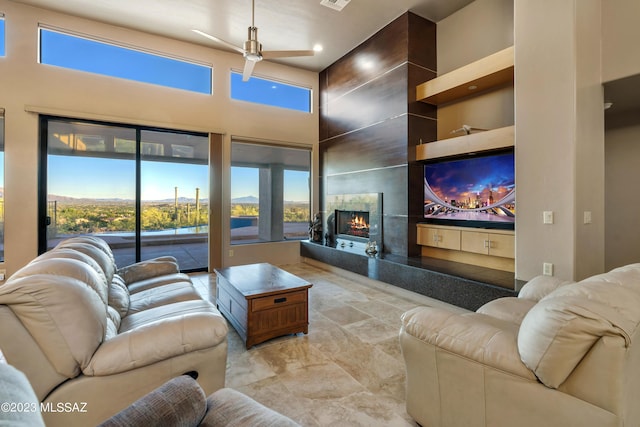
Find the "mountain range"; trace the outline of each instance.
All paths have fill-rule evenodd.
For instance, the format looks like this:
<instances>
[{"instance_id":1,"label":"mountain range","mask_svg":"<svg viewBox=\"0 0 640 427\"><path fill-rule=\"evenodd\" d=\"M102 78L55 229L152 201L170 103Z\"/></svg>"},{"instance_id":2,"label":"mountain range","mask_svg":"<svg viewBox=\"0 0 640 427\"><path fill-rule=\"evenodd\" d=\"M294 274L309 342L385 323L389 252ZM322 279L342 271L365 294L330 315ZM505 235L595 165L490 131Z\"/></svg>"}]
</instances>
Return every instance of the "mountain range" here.
<instances>
[{"instance_id":1,"label":"mountain range","mask_svg":"<svg viewBox=\"0 0 640 427\"><path fill-rule=\"evenodd\" d=\"M55 201L65 203L90 204L93 203L133 203L134 199L112 198L76 198L67 196L53 195L48 195L48 201ZM231 204L259 204L259 199L254 196L244 196L231 199ZM143 202L168 203L174 203L176 199L172 198L167 199L153 200L143 200ZM195 204L195 198L179 197L178 199L178 203L183 204L188 203ZM293 204L306 203L303 201L285 201L285 203L295 203ZM200 203L205 204L209 202L208 198L200 199Z\"/></svg>"}]
</instances>

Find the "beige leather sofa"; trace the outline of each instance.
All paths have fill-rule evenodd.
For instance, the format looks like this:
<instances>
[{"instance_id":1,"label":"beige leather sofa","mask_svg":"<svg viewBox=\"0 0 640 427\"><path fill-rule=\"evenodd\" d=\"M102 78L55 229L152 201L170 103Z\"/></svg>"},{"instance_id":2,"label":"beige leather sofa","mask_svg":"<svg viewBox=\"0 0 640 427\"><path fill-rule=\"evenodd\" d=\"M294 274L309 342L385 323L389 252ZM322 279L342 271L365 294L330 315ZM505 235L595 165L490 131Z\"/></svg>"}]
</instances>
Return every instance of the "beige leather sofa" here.
<instances>
[{"instance_id":1,"label":"beige leather sofa","mask_svg":"<svg viewBox=\"0 0 640 427\"><path fill-rule=\"evenodd\" d=\"M524 286L517 298L503 298L490 302L474 313L452 313L443 309L421 307L403 314L400 341L407 371L407 412L421 425L430 427L445 426L510 426L574 426L578 427L640 426L640 305L640 264L632 264L573 284L546 277L535 278Z\"/></svg>"},{"instance_id":2,"label":"beige leather sofa","mask_svg":"<svg viewBox=\"0 0 640 427\"><path fill-rule=\"evenodd\" d=\"M47 426L96 425L172 378L188 372L195 376L207 395L224 386L227 350L227 323L212 303L202 299L187 276L180 273L175 259L168 256L117 269L110 247L102 240L90 237L78 237L64 241L52 250L38 257L14 274L0 288L0 348L8 361L26 375L44 409L43 416Z\"/></svg>"}]
</instances>

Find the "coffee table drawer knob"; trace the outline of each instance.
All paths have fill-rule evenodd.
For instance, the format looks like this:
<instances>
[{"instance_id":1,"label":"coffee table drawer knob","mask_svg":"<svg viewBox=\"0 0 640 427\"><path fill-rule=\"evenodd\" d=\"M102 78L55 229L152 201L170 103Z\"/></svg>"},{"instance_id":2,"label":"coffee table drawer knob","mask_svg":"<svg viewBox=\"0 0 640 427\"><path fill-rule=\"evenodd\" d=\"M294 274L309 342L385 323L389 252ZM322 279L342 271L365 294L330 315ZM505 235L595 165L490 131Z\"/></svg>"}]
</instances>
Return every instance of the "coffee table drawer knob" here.
<instances>
[{"instance_id":1,"label":"coffee table drawer knob","mask_svg":"<svg viewBox=\"0 0 640 427\"><path fill-rule=\"evenodd\" d=\"M287 301L287 298L285 297L281 297L283 298L278 298L274 299L274 304L283 303Z\"/></svg>"}]
</instances>

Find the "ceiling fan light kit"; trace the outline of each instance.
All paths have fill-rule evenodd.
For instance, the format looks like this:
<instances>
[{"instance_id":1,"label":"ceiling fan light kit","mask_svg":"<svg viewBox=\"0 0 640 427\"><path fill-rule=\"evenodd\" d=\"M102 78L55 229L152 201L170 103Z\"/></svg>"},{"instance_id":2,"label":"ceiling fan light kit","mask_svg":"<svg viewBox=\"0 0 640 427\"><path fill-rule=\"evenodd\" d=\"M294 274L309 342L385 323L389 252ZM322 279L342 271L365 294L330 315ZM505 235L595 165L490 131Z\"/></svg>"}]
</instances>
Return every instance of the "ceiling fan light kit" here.
<instances>
[{"instance_id":1,"label":"ceiling fan light kit","mask_svg":"<svg viewBox=\"0 0 640 427\"><path fill-rule=\"evenodd\" d=\"M245 59L245 64L243 72L243 81L248 81L252 74L255 64L263 59L303 56L314 56L315 50L295 50L273 51L262 51L262 45L258 40L258 29L255 25L255 0L252 0L252 17L251 26L248 27L248 38L244 43L243 48L238 47L230 43L202 31L194 29L194 32L242 54ZM338 1L346 1L344 0L335 0Z\"/></svg>"}]
</instances>

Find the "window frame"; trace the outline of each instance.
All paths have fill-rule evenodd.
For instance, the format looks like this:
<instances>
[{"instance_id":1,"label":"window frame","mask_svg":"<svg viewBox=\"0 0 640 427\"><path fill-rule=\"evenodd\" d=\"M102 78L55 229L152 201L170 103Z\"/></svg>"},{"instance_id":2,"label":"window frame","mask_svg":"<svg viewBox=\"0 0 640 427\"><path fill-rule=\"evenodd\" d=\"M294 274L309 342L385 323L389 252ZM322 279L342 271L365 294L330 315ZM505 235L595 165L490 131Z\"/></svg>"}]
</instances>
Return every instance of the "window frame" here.
<instances>
[{"instance_id":1,"label":"window frame","mask_svg":"<svg viewBox=\"0 0 640 427\"><path fill-rule=\"evenodd\" d=\"M134 258L136 262L149 259L149 256L143 254L142 249L145 237L141 222L144 208L143 203L142 184L144 177L142 171L145 162L166 161L170 158L170 163L180 164L184 163L204 167L210 170L210 133L127 123L108 122L99 120L63 117L45 114L39 115L40 149L39 181L38 190L38 253L43 253L47 251L48 242L47 229L49 225L48 212L49 176L49 156L68 156L76 158L88 157L118 160L126 160L134 162L135 174L135 228L134 232L135 250ZM100 130L105 129L116 129L130 131L135 137L136 148L134 152L98 151L87 151L79 150L74 147L68 149L52 148L48 137L51 124L58 122L66 125L95 126ZM156 133L166 135L179 135L188 138L192 136L207 139L206 148L207 160L202 159L194 152L194 157L188 159L183 157L170 155L144 155L139 148L146 143L148 137ZM209 265L192 268L188 266L181 265L182 272L206 271ZM208 185L202 196L209 199L210 189ZM207 213L208 222L211 218Z\"/></svg>"},{"instance_id":2,"label":"window frame","mask_svg":"<svg viewBox=\"0 0 640 427\"><path fill-rule=\"evenodd\" d=\"M231 144L230 174L229 221L230 244L234 245L304 240L308 238L308 227L311 220L312 196L312 180L313 146L305 144L281 144L264 141L232 137ZM233 227L234 218L242 220L243 216L235 217L231 215L234 206L252 202L239 202L234 204L232 200L256 195L233 195L234 187L233 168L256 169L258 179L258 195L256 203L258 214L251 225L258 227L255 235L249 235L249 238L234 238ZM286 222L287 203L296 201L285 200L284 195L289 192L286 180L287 171L308 172L308 179L306 186L306 193L308 210L304 221L293 221L304 225L304 232L295 238L295 225L288 232L287 225L293 222ZM265 150L292 150L287 157L289 161L281 163L255 160L259 155L253 159L235 158L234 147L237 143L246 146L261 147ZM302 167L291 158L297 156L307 156L306 164ZM269 199L261 202L260 197L264 195L266 191L269 195ZM265 208L266 218L260 218L260 213ZM281 185L277 184L276 179L282 179ZM246 221L241 221L243 226L249 226ZM295 203L288 203L293 207ZM274 164L276 169L271 169Z\"/></svg>"},{"instance_id":3,"label":"window frame","mask_svg":"<svg viewBox=\"0 0 640 427\"><path fill-rule=\"evenodd\" d=\"M5 175L4 170L5 172L5 136L6 134L5 109L0 107L0 151L2 154L2 165L0 165L0 171L2 172L0 175L0 186L4 189L6 188ZM0 244L2 244L2 250L0 250L0 262L5 262L5 256L4 234L5 224L5 202L4 191L0 200Z\"/></svg>"}]
</instances>

